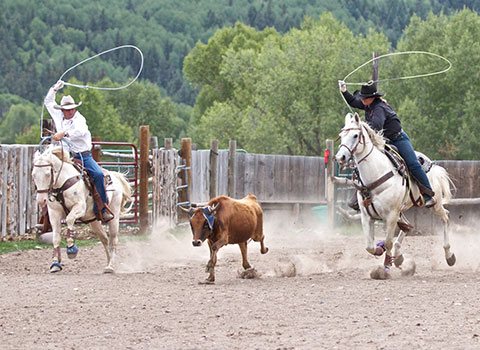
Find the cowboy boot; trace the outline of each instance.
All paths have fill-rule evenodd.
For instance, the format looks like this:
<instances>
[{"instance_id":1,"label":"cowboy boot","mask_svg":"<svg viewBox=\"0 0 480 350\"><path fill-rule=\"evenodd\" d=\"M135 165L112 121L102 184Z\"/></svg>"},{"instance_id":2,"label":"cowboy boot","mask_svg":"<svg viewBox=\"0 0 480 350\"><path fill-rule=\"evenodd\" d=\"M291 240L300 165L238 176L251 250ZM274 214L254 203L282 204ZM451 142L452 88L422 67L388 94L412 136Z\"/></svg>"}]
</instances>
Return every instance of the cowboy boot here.
<instances>
[{"instance_id":1,"label":"cowboy boot","mask_svg":"<svg viewBox=\"0 0 480 350\"><path fill-rule=\"evenodd\" d=\"M103 207L101 211L100 210L102 219L101 219L103 223L106 223L114 219L115 217L111 210L110 209L107 204L106 205L104 202Z\"/></svg>"},{"instance_id":2,"label":"cowboy boot","mask_svg":"<svg viewBox=\"0 0 480 350\"><path fill-rule=\"evenodd\" d=\"M431 208L431 207L435 206L436 202L437 203L434 197L429 197L425 196L424 198L425 202L424 206L427 208Z\"/></svg>"}]
</instances>

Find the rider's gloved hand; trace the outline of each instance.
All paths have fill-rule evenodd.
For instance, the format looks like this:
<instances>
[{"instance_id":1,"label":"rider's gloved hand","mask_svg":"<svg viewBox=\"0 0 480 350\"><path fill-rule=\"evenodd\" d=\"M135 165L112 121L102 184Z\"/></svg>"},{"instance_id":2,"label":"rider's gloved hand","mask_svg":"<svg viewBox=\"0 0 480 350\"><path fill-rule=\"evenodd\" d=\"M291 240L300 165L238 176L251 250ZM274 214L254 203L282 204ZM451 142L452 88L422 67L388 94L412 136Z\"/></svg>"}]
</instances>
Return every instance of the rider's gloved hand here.
<instances>
[{"instance_id":1,"label":"rider's gloved hand","mask_svg":"<svg viewBox=\"0 0 480 350\"><path fill-rule=\"evenodd\" d=\"M347 91L347 87L346 83L342 80L338 80L338 84L339 88L342 93L346 91Z\"/></svg>"},{"instance_id":2,"label":"rider's gloved hand","mask_svg":"<svg viewBox=\"0 0 480 350\"><path fill-rule=\"evenodd\" d=\"M58 80L57 83L55 83L52 87L54 91L57 91L63 88L64 86L64 82L62 80Z\"/></svg>"}]
</instances>

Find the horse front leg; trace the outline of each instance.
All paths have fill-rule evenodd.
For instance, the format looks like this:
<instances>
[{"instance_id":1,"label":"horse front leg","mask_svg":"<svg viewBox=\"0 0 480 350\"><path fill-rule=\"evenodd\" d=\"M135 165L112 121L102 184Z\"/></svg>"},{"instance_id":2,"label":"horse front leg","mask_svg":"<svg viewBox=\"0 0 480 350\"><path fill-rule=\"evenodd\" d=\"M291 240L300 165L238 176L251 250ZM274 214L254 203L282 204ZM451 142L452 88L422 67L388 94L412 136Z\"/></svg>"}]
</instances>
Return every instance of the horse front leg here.
<instances>
[{"instance_id":1,"label":"horse front leg","mask_svg":"<svg viewBox=\"0 0 480 350\"><path fill-rule=\"evenodd\" d=\"M398 232L398 235L394 243L393 253L394 259L394 263L397 268L399 268L402 264L404 260L403 254L401 250L401 246L404 238L406 236L406 232L398 228L397 230L396 228L396 232Z\"/></svg>"},{"instance_id":2,"label":"horse front leg","mask_svg":"<svg viewBox=\"0 0 480 350\"><path fill-rule=\"evenodd\" d=\"M54 273L62 270L61 257L60 242L61 244L61 221L62 217L56 214L51 211L49 211L50 222L52 227L52 233L53 237L52 239L53 247L52 258L52 262L50 266L50 273Z\"/></svg>"},{"instance_id":3,"label":"horse front leg","mask_svg":"<svg viewBox=\"0 0 480 350\"><path fill-rule=\"evenodd\" d=\"M374 222L372 218L368 215L368 213L362 211L362 215L361 219L362 227L365 237L366 241L366 248L367 252L373 255L382 255L383 253L383 248L381 251L375 246L374 241Z\"/></svg>"},{"instance_id":4,"label":"horse front leg","mask_svg":"<svg viewBox=\"0 0 480 350\"><path fill-rule=\"evenodd\" d=\"M384 266L386 268L390 268L392 265L394 258L393 251L392 253L393 244L393 240L397 223L397 221L394 215L390 215L390 217L385 221L385 225L386 235L384 246L385 251Z\"/></svg>"},{"instance_id":5,"label":"horse front leg","mask_svg":"<svg viewBox=\"0 0 480 350\"><path fill-rule=\"evenodd\" d=\"M397 268L400 268L404 261L404 257L401 248L403 240L407 233L411 231L413 227L409 222L404 213L400 213L399 218L395 227L395 232L394 232L397 236L394 245L393 255L394 259L394 263Z\"/></svg>"},{"instance_id":6,"label":"horse front leg","mask_svg":"<svg viewBox=\"0 0 480 350\"><path fill-rule=\"evenodd\" d=\"M79 204L73 206L70 211L66 218L67 230L67 240L66 238L67 246L67 250L66 248L68 258L72 259L76 257L78 253L78 248L75 243L75 238L76 234L74 226L76 220L81 217L85 215L85 205L81 203L77 203Z\"/></svg>"}]
</instances>

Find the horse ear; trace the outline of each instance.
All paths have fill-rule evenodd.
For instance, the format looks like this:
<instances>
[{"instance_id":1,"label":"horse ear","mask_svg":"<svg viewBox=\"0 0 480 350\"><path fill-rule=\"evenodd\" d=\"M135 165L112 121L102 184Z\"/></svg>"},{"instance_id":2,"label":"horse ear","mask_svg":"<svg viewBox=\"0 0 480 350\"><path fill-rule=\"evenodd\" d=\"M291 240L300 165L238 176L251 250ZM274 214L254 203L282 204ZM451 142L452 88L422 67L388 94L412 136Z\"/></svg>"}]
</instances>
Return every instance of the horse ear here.
<instances>
[{"instance_id":1,"label":"horse ear","mask_svg":"<svg viewBox=\"0 0 480 350\"><path fill-rule=\"evenodd\" d=\"M355 121L356 123L360 123L360 117L358 113L356 111L354 114Z\"/></svg>"}]
</instances>

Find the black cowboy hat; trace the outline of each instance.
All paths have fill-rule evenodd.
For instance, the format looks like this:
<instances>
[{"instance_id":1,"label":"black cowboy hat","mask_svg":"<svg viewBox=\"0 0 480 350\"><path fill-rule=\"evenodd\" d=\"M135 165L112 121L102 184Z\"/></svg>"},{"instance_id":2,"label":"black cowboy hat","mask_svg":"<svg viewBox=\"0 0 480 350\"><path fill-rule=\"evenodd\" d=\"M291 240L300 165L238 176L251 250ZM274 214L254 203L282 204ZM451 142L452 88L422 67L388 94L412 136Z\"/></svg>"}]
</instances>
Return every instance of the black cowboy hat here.
<instances>
[{"instance_id":1,"label":"black cowboy hat","mask_svg":"<svg viewBox=\"0 0 480 350\"><path fill-rule=\"evenodd\" d=\"M377 87L375 83L371 80L365 84L362 85L360 92L358 95L362 99L374 97L379 97L385 95L382 93L377 91Z\"/></svg>"}]
</instances>

